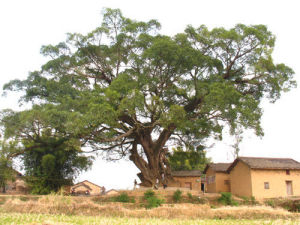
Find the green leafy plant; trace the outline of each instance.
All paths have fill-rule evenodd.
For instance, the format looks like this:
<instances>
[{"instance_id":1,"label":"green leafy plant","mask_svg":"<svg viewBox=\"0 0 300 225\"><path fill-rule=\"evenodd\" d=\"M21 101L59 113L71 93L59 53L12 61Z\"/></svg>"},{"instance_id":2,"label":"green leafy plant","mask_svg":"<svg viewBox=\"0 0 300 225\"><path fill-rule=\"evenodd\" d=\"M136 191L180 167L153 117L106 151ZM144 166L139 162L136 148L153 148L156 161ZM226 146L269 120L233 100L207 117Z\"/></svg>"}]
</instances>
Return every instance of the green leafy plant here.
<instances>
[{"instance_id":1,"label":"green leafy plant","mask_svg":"<svg viewBox=\"0 0 300 225\"><path fill-rule=\"evenodd\" d=\"M269 199L265 201L265 204L274 208L275 206L275 201L271 199Z\"/></svg>"},{"instance_id":2,"label":"green leafy plant","mask_svg":"<svg viewBox=\"0 0 300 225\"><path fill-rule=\"evenodd\" d=\"M151 197L150 197L146 199L147 203L145 204L145 208L149 209L154 208L161 206L162 203L163 205L164 201L164 200L159 198L155 196Z\"/></svg>"},{"instance_id":3,"label":"green leafy plant","mask_svg":"<svg viewBox=\"0 0 300 225\"><path fill-rule=\"evenodd\" d=\"M146 201L145 208L149 209L154 208L161 206L164 202L164 200L159 198L156 195L155 197L155 192L152 190L151 189L147 190L144 194L144 198Z\"/></svg>"},{"instance_id":4,"label":"green leafy plant","mask_svg":"<svg viewBox=\"0 0 300 225\"><path fill-rule=\"evenodd\" d=\"M118 202L129 203L134 203L135 201L134 197L129 197L127 193L125 192L124 192L119 195L112 198L112 201Z\"/></svg>"},{"instance_id":5,"label":"green leafy plant","mask_svg":"<svg viewBox=\"0 0 300 225\"><path fill-rule=\"evenodd\" d=\"M145 199L155 196L155 192L151 189L149 189L144 193L144 197Z\"/></svg>"},{"instance_id":6,"label":"green leafy plant","mask_svg":"<svg viewBox=\"0 0 300 225\"><path fill-rule=\"evenodd\" d=\"M191 200L193 200L193 196L189 191L187 194L187 197Z\"/></svg>"},{"instance_id":7,"label":"green leafy plant","mask_svg":"<svg viewBox=\"0 0 300 225\"><path fill-rule=\"evenodd\" d=\"M174 193L172 199L173 197L173 201L176 202L180 202L182 199L182 190L181 192L178 188Z\"/></svg>"},{"instance_id":8,"label":"green leafy plant","mask_svg":"<svg viewBox=\"0 0 300 225\"><path fill-rule=\"evenodd\" d=\"M221 196L218 200L218 202L222 203L220 204L228 205L232 205L237 206L238 204L238 202L234 200L233 201L232 194L229 192L221 192Z\"/></svg>"}]
</instances>

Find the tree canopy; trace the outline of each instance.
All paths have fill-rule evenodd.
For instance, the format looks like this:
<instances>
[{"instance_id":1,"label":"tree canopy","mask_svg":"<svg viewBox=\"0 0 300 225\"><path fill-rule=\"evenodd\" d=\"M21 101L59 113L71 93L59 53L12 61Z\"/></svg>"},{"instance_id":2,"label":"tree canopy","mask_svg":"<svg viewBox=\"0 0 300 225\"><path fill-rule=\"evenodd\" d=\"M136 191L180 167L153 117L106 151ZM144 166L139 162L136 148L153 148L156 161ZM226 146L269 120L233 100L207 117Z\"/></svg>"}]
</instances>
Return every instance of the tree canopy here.
<instances>
[{"instance_id":1,"label":"tree canopy","mask_svg":"<svg viewBox=\"0 0 300 225\"><path fill-rule=\"evenodd\" d=\"M168 156L170 167L172 171L189 170L199 170L203 171L205 168L207 164L211 162L211 158L207 158L206 153L203 147L204 146L200 146L195 149L189 149L183 150L183 148L182 147L174 148L172 153Z\"/></svg>"},{"instance_id":2,"label":"tree canopy","mask_svg":"<svg viewBox=\"0 0 300 225\"><path fill-rule=\"evenodd\" d=\"M231 29L219 28L209 29L203 25L198 27L188 26L184 31L173 36L159 34L160 24L155 20L141 22L124 17L119 9L105 9L101 26L85 35L76 33L68 34L67 40L56 45L42 46L41 53L50 59L39 71L31 72L26 80L13 80L4 86L4 90L25 91L21 101L30 102L46 113L51 120L51 127L67 136L80 141L81 146L91 147L93 151L103 151L110 160L128 157L142 171L139 175L143 185L153 185L158 178L162 182L162 174L168 178L170 173L166 158L167 151L163 148L168 145L191 146L204 145L208 138L222 139L222 129L228 125L233 135L238 126L244 129L253 129L260 137L263 133L260 122L262 114L261 99L266 98L273 102L280 98L282 92L287 91L296 85L293 79L294 70L283 64L274 64L272 57L275 41L274 35L263 25L248 25L238 24ZM8 132L12 138L18 135L14 132ZM26 125L26 117L21 121Z\"/></svg>"},{"instance_id":3,"label":"tree canopy","mask_svg":"<svg viewBox=\"0 0 300 225\"><path fill-rule=\"evenodd\" d=\"M14 146L10 145L10 149L7 150L7 159L11 163L11 159L18 156L22 160L25 173L25 179L32 193L37 194L46 194L58 191L63 185L71 185L73 181L80 172L89 168L92 164L93 157L82 155L81 144L79 140L75 139L57 128L58 124L65 121L57 115L56 115L48 108L47 110L36 105L32 109L19 112L14 112L9 110L3 111L2 124L5 126L6 136L14 138Z\"/></svg>"}]
</instances>

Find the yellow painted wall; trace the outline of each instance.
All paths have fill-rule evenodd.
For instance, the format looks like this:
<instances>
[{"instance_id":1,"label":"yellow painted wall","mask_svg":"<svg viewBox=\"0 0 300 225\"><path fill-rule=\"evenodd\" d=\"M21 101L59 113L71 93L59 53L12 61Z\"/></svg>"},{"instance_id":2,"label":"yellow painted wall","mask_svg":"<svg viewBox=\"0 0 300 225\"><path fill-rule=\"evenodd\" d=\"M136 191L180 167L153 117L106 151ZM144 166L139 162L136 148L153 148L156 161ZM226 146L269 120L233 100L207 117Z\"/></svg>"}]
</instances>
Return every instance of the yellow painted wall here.
<instances>
[{"instance_id":1,"label":"yellow painted wall","mask_svg":"<svg viewBox=\"0 0 300 225\"><path fill-rule=\"evenodd\" d=\"M215 182L210 184L206 183L206 192L210 193L223 192L229 192L230 190L230 185L225 184L225 180L230 180L229 174L222 172L216 172L210 168L208 168L206 172L206 177L216 176L215 177Z\"/></svg>"},{"instance_id":2,"label":"yellow painted wall","mask_svg":"<svg viewBox=\"0 0 300 225\"><path fill-rule=\"evenodd\" d=\"M187 182L191 182L192 188L192 190L196 190L201 191L201 178L199 177L174 177L176 176L173 177L174 181L179 183L179 187L185 188L186 187L185 184Z\"/></svg>"},{"instance_id":3,"label":"yellow painted wall","mask_svg":"<svg viewBox=\"0 0 300 225\"><path fill-rule=\"evenodd\" d=\"M230 192L230 186L229 184L225 184L225 180L230 180L229 174L221 172L217 172L216 175L216 192Z\"/></svg>"},{"instance_id":4,"label":"yellow painted wall","mask_svg":"<svg viewBox=\"0 0 300 225\"><path fill-rule=\"evenodd\" d=\"M286 175L286 170L256 170L252 169L251 171L252 183L253 196L254 196L259 199L263 198L284 197L288 197L287 192L286 181L292 181L292 185L293 193L294 196L300 196L300 171L298 170L290 170L290 175ZM269 189L265 189L264 186L264 182L269 182Z\"/></svg>"},{"instance_id":5,"label":"yellow painted wall","mask_svg":"<svg viewBox=\"0 0 300 225\"><path fill-rule=\"evenodd\" d=\"M217 192L216 189L217 191L216 186L216 182L212 183L209 183L208 185L207 181L205 187L207 193L215 193ZM216 174L214 170L213 170L209 167L206 172L206 178L213 176L217 175Z\"/></svg>"},{"instance_id":6,"label":"yellow painted wall","mask_svg":"<svg viewBox=\"0 0 300 225\"><path fill-rule=\"evenodd\" d=\"M245 196L250 197L253 195L252 192L251 175L251 171L249 167L244 163L240 161L236 164L236 165L230 172L230 179L231 193L234 195L241 196Z\"/></svg>"}]
</instances>

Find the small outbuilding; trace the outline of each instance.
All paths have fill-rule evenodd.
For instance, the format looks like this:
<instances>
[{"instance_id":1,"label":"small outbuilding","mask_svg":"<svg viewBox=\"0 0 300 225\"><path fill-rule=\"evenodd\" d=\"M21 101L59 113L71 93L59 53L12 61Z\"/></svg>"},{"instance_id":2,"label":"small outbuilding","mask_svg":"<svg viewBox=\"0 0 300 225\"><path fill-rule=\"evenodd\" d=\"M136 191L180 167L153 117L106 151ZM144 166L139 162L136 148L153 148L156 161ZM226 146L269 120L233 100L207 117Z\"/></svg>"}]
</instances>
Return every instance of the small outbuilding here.
<instances>
[{"instance_id":1,"label":"small outbuilding","mask_svg":"<svg viewBox=\"0 0 300 225\"><path fill-rule=\"evenodd\" d=\"M210 193L226 192L230 192L231 189L230 184L230 178L228 173L227 172L228 169L231 164L232 163L210 163L212 164L208 164L204 170L204 174L206 175L206 185L205 192Z\"/></svg>"},{"instance_id":2,"label":"small outbuilding","mask_svg":"<svg viewBox=\"0 0 300 225\"><path fill-rule=\"evenodd\" d=\"M199 170L193 170L189 171L184 170L180 171L172 171L171 174L175 182L175 184L171 184L167 186L175 186L192 190L204 191L204 183L202 178L201 180L202 175L203 175L201 171Z\"/></svg>"},{"instance_id":3,"label":"small outbuilding","mask_svg":"<svg viewBox=\"0 0 300 225\"><path fill-rule=\"evenodd\" d=\"M119 194L120 192L114 189L111 189L109 190L104 194L110 196Z\"/></svg>"},{"instance_id":4,"label":"small outbuilding","mask_svg":"<svg viewBox=\"0 0 300 225\"><path fill-rule=\"evenodd\" d=\"M99 195L103 194L103 191L105 191L105 188L95 184L89 181L85 180L85 181L80 182L76 184L71 187L71 194L74 195Z\"/></svg>"}]
</instances>

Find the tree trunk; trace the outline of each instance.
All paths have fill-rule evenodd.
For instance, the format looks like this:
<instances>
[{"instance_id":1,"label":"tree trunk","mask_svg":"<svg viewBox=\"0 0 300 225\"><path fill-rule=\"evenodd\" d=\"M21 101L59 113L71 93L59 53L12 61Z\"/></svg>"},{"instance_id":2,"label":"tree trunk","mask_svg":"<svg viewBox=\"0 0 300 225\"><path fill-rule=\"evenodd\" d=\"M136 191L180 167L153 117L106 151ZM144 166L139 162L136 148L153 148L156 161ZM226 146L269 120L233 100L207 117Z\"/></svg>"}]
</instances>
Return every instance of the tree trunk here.
<instances>
[{"instance_id":1,"label":"tree trunk","mask_svg":"<svg viewBox=\"0 0 300 225\"><path fill-rule=\"evenodd\" d=\"M152 149L148 149L146 154L147 161L141 156L138 153L137 148L137 144L134 144L133 149L132 147L130 159L138 168L141 172L137 174L137 175L141 181L140 186L149 187L154 187L155 185L159 186L164 185L168 185L168 182L173 179L171 175L171 170L167 159L166 156L168 150L166 148L162 149L161 149L157 152L156 152Z\"/></svg>"}]
</instances>

